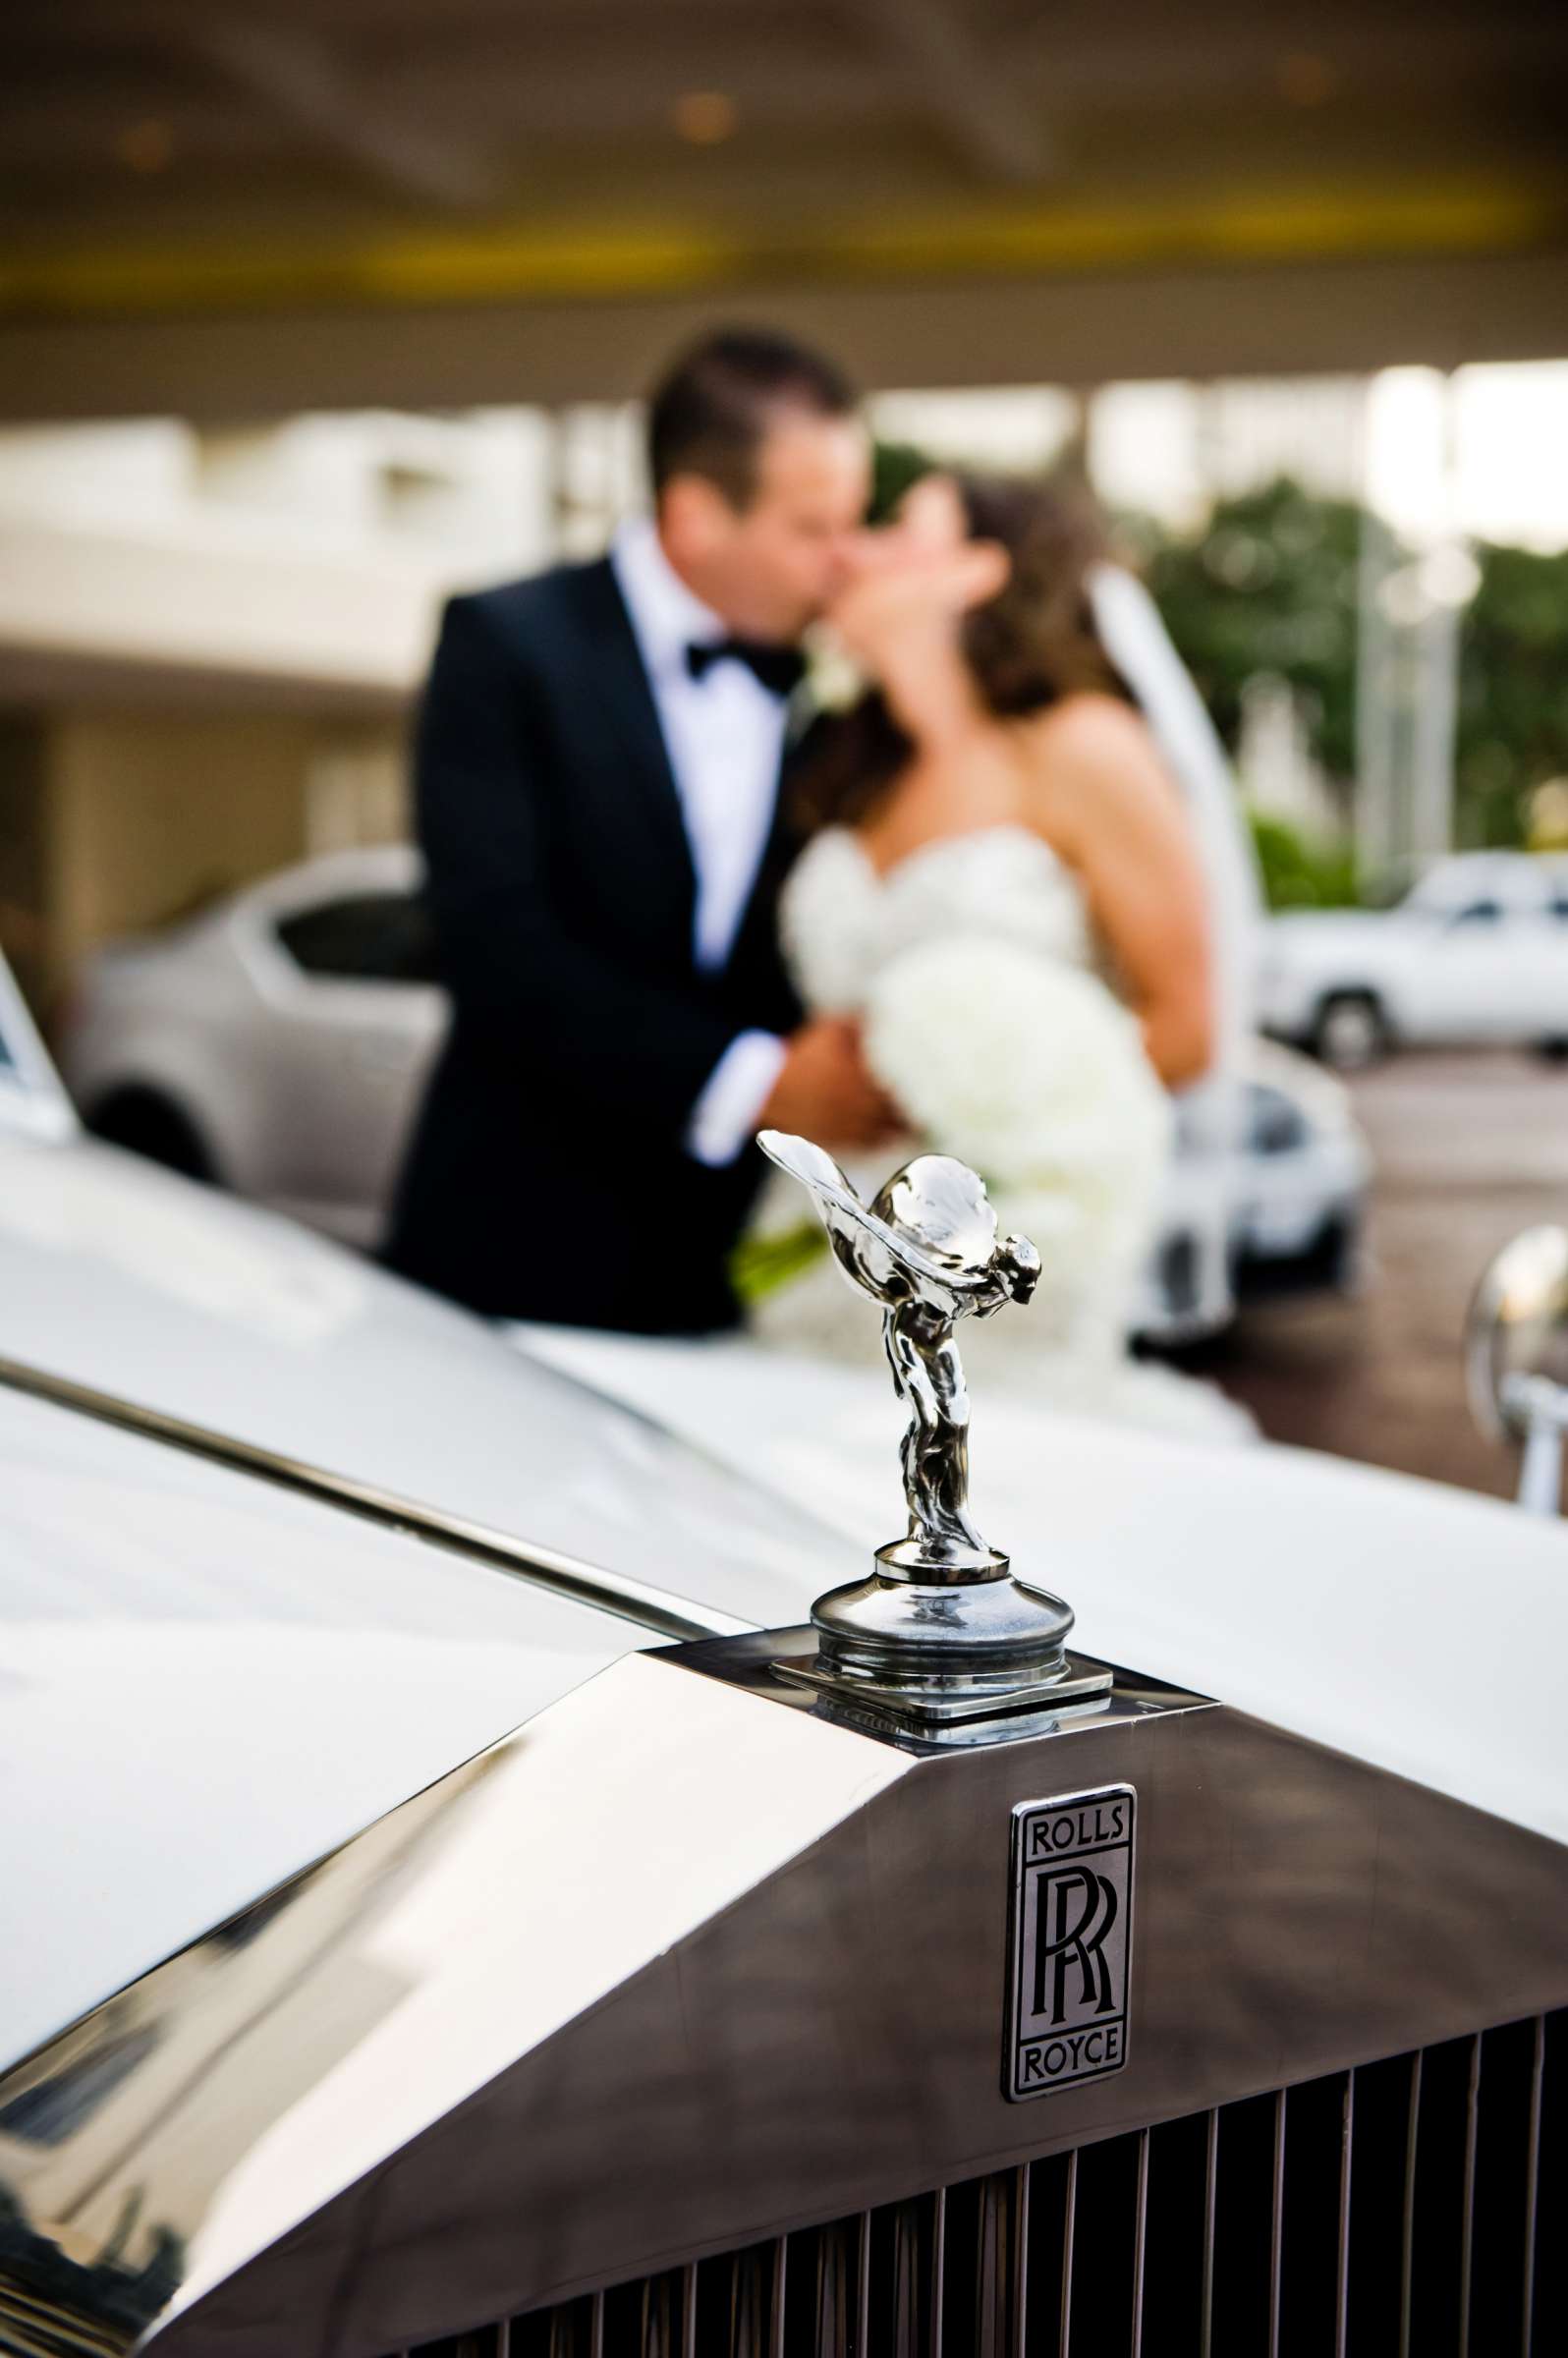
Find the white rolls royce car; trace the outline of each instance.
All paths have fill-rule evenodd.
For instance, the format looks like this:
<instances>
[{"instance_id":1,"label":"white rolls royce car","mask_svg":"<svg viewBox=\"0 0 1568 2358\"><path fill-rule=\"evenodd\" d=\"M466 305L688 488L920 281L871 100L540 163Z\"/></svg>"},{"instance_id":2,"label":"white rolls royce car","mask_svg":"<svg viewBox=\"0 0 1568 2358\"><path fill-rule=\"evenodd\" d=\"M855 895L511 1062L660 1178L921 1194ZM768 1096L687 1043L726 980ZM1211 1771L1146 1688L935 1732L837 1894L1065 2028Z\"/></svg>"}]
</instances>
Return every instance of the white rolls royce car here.
<instances>
[{"instance_id":1,"label":"white rolls royce car","mask_svg":"<svg viewBox=\"0 0 1568 2358\"><path fill-rule=\"evenodd\" d=\"M821 1678L820 1592L868 1569L854 1515L816 1486L804 1438L756 1485L319 1238L74 1133L58 1107L0 1128L0 2349L168 2358L663 2358L1109 2352L1557 2352L1568 2338L1568 2266L1552 2204L1568 2134L1568 1762L1548 1679L1568 1649L1562 1527L1472 1496L1270 1446L1214 1450L1042 1413L1028 1439L1042 1511L1024 1571L1078 1606L1061 1704L1010 1705L950 1654L940 1706Z\"/></svg>"},{"instance_id":2,"label":"white rolls royce car","mask_svg":"<svg viewBox=\"0 0 1568 2358\"><path fill-rule=\"evenodd\" d=\"M1360 1069L1398 1044L1520 1044L1559 1050L1568 1045L1568 858L1491 851L1438 861L1396 907L1386 910L1288 912L1267 921L1258 976L1258 1018L1264 1029L1345 1069Z\"/></svg>"},{"instance_id":3,"label":"white rolls royce car","mask_svg":"<svg viewBox=\"0 0 1568 2358\"><path fill-rule=\"evenodd\" d=\"M87 964L61 1045L67 1080L92 1131L190 1175L211 1179L355 1244L378 1238L421 1085L447 1018L419 891L419 855L404 845L334 854L276 874L167 932L111 946ZM1217 1151L1180 1123L1165 1210L1139 1298L1140 1330L1152 1339L1183 1339L1214 1323L1204 1262L1218 1202L1233 1295L1353 1283L1358 1267L1370 1162L1346 1096L1288 1050L1260 1041L1249 1052L1239 1141Z\"/></svg>"}]
</instances>

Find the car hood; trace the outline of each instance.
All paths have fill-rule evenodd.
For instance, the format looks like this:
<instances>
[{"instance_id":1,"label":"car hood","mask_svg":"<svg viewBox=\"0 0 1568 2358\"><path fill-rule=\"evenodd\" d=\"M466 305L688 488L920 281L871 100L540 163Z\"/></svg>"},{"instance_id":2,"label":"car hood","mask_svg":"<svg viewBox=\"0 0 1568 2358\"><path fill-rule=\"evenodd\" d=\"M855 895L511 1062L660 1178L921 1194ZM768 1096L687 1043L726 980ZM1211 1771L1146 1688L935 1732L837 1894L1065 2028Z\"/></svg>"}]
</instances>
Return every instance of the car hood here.
<instances>
[{"instance_id":1,"label":"car hood","mask_svg":"<svg viewBox=\"0 0 1568 2358\"><path fill-rule=\"evenodd\" d=\"M0 1134L0 1356L589 1562L759 1626L798 1621L812 1596L853 1570L844 1544L798 1506L772 1497L652 1420L520 1356L493 1327L296 1225L86 1138L53 1143Z\"/></svg>"},{"instance_id":2,"label":"car hood","mask_svg":"<svg viewBox=\"0 0 1568 2358\"><path fill-rule=\"evenodd\" d=\"M26 1935L0 1941L0 2069L178 1949L217 1926L652 1636L624 1615L492 1572L478 1563L51 1404L0 1391L0 1875L7 1924Z\"/></svg>"},{"instance_id":3,"label":"car hood","mask_svg":"<svg viewBox=\"0 0 1568 2358\"><path fill-rule=\"evenodd\" d=\"M987 1537L1011 1552L1015 1571L1065 1597L1077 1611L1073 1644L1092 1656L1214 1696L1230 1706L1560 1840L1568 1842L1568 1742L1560 1716L1524 1698L1522 1652L1548 1662L1568 1652L1568 1537L1562 1523L1428 1482L1276 1444L1178 1438L1032 1402L1023 1384L981 1388L976 1411L975 1501ZM792 1361L724 1341L691 1344L532 1328L529 1346L632 1402L657 1400L783 1495L806 1494L865 1551L890 1537L897 1511L896 1413L879 1370Z\"/></svg>"}]
</instances>

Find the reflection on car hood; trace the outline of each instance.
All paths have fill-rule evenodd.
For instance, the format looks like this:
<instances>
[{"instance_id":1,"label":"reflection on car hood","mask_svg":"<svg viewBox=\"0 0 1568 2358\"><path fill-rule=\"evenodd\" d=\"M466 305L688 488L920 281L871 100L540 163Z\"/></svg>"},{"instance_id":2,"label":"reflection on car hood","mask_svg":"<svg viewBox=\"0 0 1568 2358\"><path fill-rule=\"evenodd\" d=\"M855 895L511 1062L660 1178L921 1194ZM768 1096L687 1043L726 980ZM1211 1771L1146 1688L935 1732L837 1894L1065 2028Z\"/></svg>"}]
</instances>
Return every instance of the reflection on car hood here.
<instances>
[{"instance_id":1,"label":"reflection on car hood","mask_svg":"<svg viewBox=\"0 0 1568 2358\"><path fill-rule=\"evenodd\" d=\"M0 1886L10 1937L0 1942L0 2068L187 1942L211 1929L647 1638L632 1621L494 1574L470 1561L45 1403L0 1391Z\"/></svg>"},{"instance_id":2,"label":"reflection on car hood","mask_svg":"<svg viewBox=\"0 0 1568 2358\"><path fill-rule=\"evenodd\" d=\"M843 1544L797 1507L774 1499L650 1421L519 1356L492 1327L294 1225L89 1140L54 1144L0 1137L0 1355L548 1546L761 1625L798 1621L812 1597L853 1569Z\"/></svg>"}]
</instances>

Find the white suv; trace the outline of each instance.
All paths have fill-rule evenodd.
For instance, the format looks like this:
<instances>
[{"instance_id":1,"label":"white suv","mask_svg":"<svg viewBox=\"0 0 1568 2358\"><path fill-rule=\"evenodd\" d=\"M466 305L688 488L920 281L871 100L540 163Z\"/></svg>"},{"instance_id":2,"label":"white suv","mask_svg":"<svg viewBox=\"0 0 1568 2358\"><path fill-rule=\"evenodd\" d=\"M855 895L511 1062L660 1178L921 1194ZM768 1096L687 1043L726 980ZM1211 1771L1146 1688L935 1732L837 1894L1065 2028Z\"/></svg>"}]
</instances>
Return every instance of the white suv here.
<instances>
[{"instance_id":1,"label":"white suv","mask_svg":"<svg viewBox=\"0 0 1568 2358\"><path fill-rule=\"evenodd\" d=\"M1518 1043L1558 1050L1568 1042L1568 858L1494 852L1459 855L1434 865L1399 905L1384 911L1304 911L1275 916L1265 928L1258 984L1259 1020L1266 1031L1314 1048L1325 1060L1348 1070L1365 1066L1397 1042L1432 1044Z\"/></svg>"}]
</instances>

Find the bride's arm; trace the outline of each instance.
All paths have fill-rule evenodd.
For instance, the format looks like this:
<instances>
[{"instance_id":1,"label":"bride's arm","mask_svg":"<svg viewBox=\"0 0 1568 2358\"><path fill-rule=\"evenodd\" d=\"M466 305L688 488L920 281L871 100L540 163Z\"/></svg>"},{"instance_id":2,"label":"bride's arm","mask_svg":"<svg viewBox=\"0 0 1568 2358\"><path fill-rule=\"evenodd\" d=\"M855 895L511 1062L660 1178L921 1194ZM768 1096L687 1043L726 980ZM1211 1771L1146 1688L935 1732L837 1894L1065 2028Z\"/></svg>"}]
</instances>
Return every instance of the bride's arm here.
<instances>
[{"instance_id":1,"label":"bride's arm","mask_svg":"<svg viewBox=\"0 0 1568 2358\"><path fill-rule=\"evenodd\" d=\"M1109 696L1087 694L1071 697L1031 725L1027 738L1032 799L1038 831L1072 864L1085 889L1089 909L1142 1028L1150 1062L1166 1086L1176 1087L1199 1078L1212 1058L1214 1039L1211 952L1204 881L1179 790L1164 767L1147 725L1135 711Z\"/></svg>"}]
</instances>

